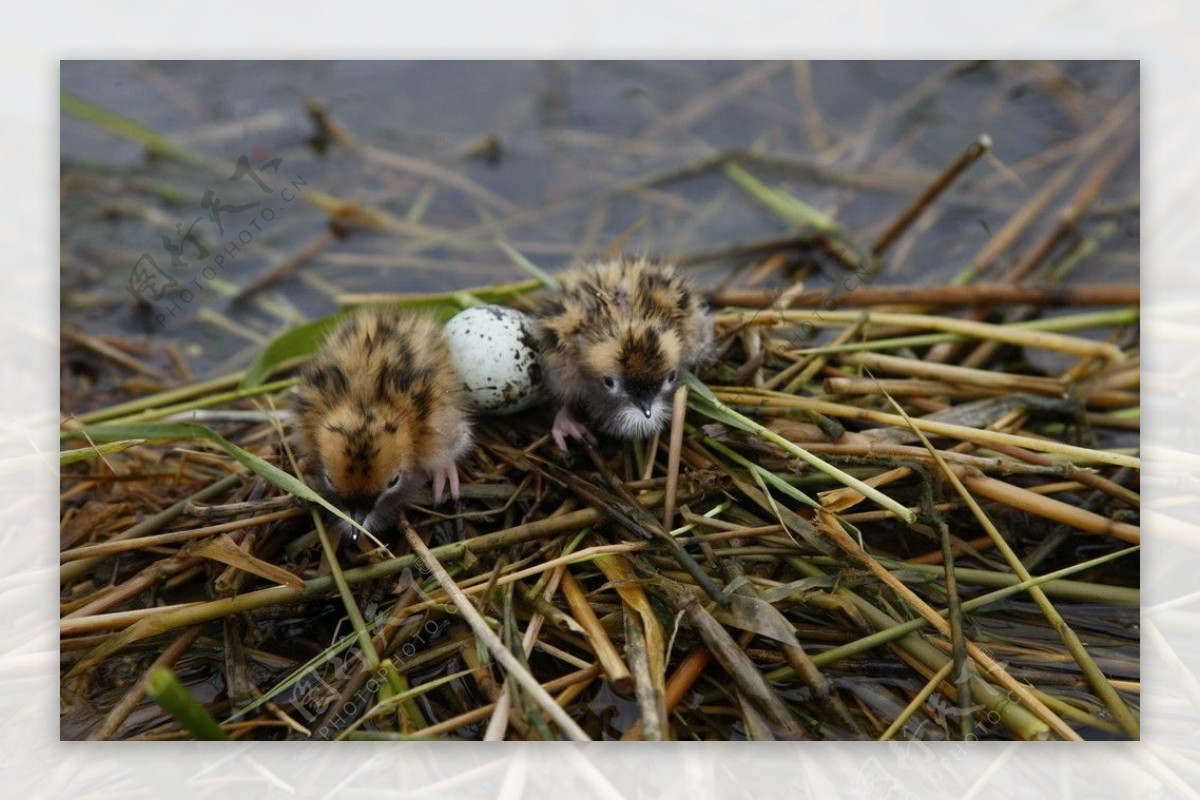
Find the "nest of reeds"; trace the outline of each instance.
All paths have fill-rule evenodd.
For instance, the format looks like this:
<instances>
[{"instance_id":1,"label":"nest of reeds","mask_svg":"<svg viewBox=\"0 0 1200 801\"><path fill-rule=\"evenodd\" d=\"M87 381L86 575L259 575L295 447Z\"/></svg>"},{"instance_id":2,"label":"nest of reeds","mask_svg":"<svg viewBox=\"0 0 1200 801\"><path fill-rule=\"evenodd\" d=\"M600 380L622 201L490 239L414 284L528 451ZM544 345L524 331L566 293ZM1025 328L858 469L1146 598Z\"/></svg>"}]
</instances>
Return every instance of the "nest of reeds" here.
<instances>
[{"instance_id":1,"label":"nest of reeds","mask_svg":"<svg viewBox=\"0 0 1200 801\"><path fill-rule=\"evenodd\" d=\"M1137 433L1136 352L1129 341L1135 306L1095 313L1078 305L1137 302L1123 286L1048 290L978 287L861 287L834 310L810 310L828 296L729 288L714 294L721 358L679 393L672 428L649 442L580 446L565 460L545 435L549 413L481 419L456 509L415 498L396 541L339 546L306 488L289 472L285 423L276 418L299 358L265 366L266 379L241 390L236 376L93 411L65 426L62 539L64 737L442 738L918 738L1133 736L1137 723L1137 459L1128 448L1099 447L1098 436ZM1009 326L942 313L950 307L996 302L1007 291L1023 304L1076 304L1069 314ZM1065 354L1074 363L1059 376L1019 370L1026 348ZM833 334L820 348L804 341L817 328ZM525 304L523 289L504 288L508 303ZM885 311L898 305L927 307L925 314ZM1074 336L1076 324L1102 336Z\"/></svg>"}]
</instances>

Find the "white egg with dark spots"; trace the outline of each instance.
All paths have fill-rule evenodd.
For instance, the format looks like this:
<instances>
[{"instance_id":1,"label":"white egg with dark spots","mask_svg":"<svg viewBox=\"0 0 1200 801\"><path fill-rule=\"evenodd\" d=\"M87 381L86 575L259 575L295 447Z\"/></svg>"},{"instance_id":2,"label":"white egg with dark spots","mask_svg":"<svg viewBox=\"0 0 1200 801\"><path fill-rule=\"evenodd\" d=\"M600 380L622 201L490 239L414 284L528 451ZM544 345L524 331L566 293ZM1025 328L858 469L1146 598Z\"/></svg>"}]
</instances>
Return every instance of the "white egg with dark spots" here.
<instances>
[{"instance_id":1,"label":"white egg with dark spots","mask_svg":"<svg viewBox=\"0 0 1200 801\"><path fill-rule=\"evenodd\" d=\"M537 353L535 327L531 318L516 310L500 306L490 305L466 309L455 316L445 325L445 334L456 370L461 378L468 405L474 411L495 414L508 414L523 410L536 401L541 383L541 369Z\"/></svg>"}]
</instances>

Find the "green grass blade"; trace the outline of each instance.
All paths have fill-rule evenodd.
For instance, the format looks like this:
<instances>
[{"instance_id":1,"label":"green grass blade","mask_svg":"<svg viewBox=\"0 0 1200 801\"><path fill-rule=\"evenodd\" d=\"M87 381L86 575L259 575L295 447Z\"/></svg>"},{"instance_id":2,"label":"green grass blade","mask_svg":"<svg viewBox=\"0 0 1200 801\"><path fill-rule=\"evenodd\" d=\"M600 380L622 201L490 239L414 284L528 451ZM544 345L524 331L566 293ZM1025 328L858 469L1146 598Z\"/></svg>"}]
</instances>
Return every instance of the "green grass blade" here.
<instances>
[{"instance_id":1,"label":"green grass blade","mask_svg":"<svg viewBox=\"0 0 1200 801\"><path fill-rule=\"evenodd\" d=\"M729 177L762 204L786 220L811 228L820 233L834 234L840 231L838 224L831 218L798 198L765 184L736 164L725 164L724 171Z\"/></svg>"},{"instance_id":2,"label":"green grass blade","mask_svg":"<svg viewBox=\"0 0 1200 801\"><path fill-rule=\"evenodd\" d=\"M199 740L211 740L226 741L230 739L208 712L187 690L168 667L160 666L152 671L146 681L146 692L151 697Z\"/></svg>"},{"instance_id":3,"label":"green grass blade","mask_svg":"<svg viewBox=\"0 0 1200 801\"><path fill-rule=\"evenodd\" d=\"M60 465L65 465L88 459L119 452L144 442L144 439L127 439L106 443L102 445L91 447L68 450L60 452Z\"/></svg>"},{"instance_id":4,"label":"green grass blade","mask_svg":"<svg viewBox=\"0 0 1200 801\"><path fill-rule=\"evenodd\" d=\"M344 315L332 315L290 329L273 340L251 364L246 370L239 386L242 391L258 386L277 365L289 359L308 355L316 351L330 331L340 322Z\"/></svg>"},{"instance_id":5,"label":"green grass blade","mask_svg":"<svg viewBox=\"0 0 1200 801\"><path fill-rule=\"evenodd\" d=\"M97 105L90 103L67 92L60 92L60 110L116 135L140 144L151 154L173 158L194 165L205 164L205 160L198 157L156 132L129 119Z\"/></svg>"},{"instance_id":6,"label":"green grass blade","mask_svg":"<svg viewBox=\"0 0 1200 801\"><path fill-rule=\"evenodd\" d=\"M552 290L561 290L561 285L557 278L547 273L506 242L500 239L496 245L519 267L541 283L545 287Z\"/></svg>"}]
</instances>

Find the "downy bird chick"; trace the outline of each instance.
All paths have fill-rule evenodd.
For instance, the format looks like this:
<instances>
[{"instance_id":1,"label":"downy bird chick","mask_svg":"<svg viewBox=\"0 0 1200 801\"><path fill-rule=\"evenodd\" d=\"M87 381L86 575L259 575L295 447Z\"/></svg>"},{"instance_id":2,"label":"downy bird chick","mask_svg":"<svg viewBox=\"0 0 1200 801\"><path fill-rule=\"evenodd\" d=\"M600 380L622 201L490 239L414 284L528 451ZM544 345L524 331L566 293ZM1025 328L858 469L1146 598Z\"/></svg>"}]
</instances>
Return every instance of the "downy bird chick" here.
<instances>
[{"instance_id":1,"label":"downy bird chick","mask_svg":"<svg viewBox=\"0 0 1200 801\"><path fill-rule=\"evenodd\" d=\"M471 445L471 430L460 400L462 383L451 365L449 350L437 322L417 314L370 310L349 318L334 330L304 371L293 402L300 442L308 458L307 471L314 487L372 533L384 532L395 524L405 491L424 473L432 477L434 501L439 503L446 483L454 499L459 497L457 461Z\"/></svg>"},{"instance_id":2,"label":"downy bird chick","mask_svg":"<svg viewBox=\"0 0 1200 801\"><path fill-rule=\"evenodd\" d=\"M712 340L712 323L697 292L672 266L639 258L620 259L579 265L558 276L563 289L548 298L536 312L546 384L561 404L551 432L560 449L566 450L566 436L592 440L586 422L611 435L626 439L647 438L662 428L671 415L671 398L682 371L694 365Z\"/></svg>"}]
</instances>

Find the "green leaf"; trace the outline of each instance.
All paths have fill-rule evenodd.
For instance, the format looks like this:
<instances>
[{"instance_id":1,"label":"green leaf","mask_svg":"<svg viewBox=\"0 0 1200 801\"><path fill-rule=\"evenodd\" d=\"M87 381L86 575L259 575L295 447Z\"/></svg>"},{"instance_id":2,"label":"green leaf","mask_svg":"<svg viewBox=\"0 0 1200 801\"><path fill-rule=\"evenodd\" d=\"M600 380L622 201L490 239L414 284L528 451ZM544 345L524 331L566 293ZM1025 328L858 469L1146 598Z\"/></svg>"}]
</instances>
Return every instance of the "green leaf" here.
<instances>
[{"instance_id":1,"label":"green leaf","mask_svg":"<svg viewBox=\"0 0 1200 801\"><path fill-rule=\"evenodd\" d=\"M281 362L297 357L311 354L317 350L330 331L345 317L344 313L326 317L303 324L284 333L273 340L246 370L239 386L243 390L258 386L267 375Z\"/></svg>"}]
</instances>

